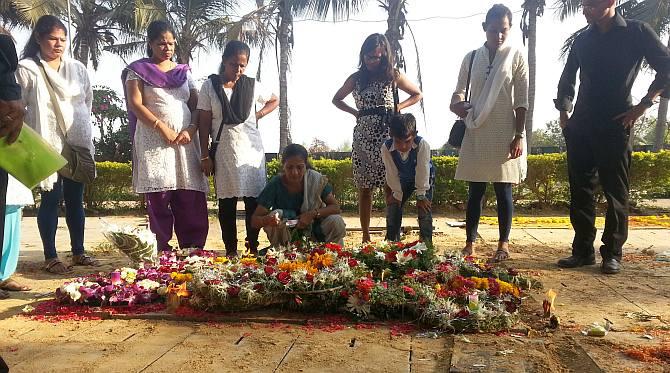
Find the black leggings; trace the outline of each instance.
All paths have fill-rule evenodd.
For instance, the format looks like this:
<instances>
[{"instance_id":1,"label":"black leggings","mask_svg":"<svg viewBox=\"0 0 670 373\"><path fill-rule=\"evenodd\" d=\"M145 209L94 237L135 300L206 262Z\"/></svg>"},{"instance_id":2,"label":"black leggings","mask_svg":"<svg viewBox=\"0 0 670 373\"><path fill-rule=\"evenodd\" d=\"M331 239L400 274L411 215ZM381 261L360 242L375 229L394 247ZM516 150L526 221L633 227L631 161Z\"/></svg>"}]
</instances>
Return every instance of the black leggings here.
<instances>
[{"instance_id":1,"label":"black leggings","mask_svg":"<svg viewBox=\"0 0 670 373\"><path fill-rule=\"evenodd\" d=\"M236 214L238 197L219 199L219 221L222 233L222 238L226 249L227 255L236 255L237 251L237 237ZM244 197L243 199L245 206L246 244L252 253L256 253L259 243L258 244L259 229L252 228L251 220L252 216L256 209L257 205L256 198L252 197Z\"/></svg>"},{"instance_id":2,"label":"black leggings","mask_svg":"<svg viewBox=\"0 0 670 373\"><path fill-rule=\"evenodd\" d=\"M466 217L466 238L467 242L474 242L477 237L477 232L483 204L487 183L483 182L470 182L469 187ZM512 183L493 183L497 200L497 207L499 230L499 241L508 243L513 214Z\"/></svg>"}]
</instances>

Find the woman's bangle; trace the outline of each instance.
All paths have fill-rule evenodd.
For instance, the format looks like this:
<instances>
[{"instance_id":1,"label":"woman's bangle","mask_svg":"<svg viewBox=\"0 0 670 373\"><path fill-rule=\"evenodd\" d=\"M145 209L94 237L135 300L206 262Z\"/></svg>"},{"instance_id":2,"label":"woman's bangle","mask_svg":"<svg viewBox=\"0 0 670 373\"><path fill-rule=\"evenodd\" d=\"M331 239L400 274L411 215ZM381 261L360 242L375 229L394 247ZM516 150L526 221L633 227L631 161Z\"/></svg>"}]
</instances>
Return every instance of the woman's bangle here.
<instances>
[{"instance_id":1,"label":"woman's bangle","mask_svg":"<svg viewBox=\"0 0 670 373\"><path fill-rule=\"evenodd\" d=\"M203 157L199 160L204 161L210 159L210 157L208 156L204 157Z\"/></svg>"},{"instance_id":2,"label":"woman's bangle","mask_svg":"<svg viewBox=\"0 0 670 373\"><path fill-rule=\"evenodd\" d=\"M160 119L157 118L153 123L153 128L157 128L159 124L160 120Z\"/></svg>"},{"instance_id":3,"label":"woman's bangle","mask_svg":"<svg viewBox=\"0 0 670 373\"><path fill-rule=\"evenodd\" d=\"M260 118L264 117L265 116L265 112L264 114L263 110L262 108L259 112L260 116Z\"/></svg>"}]
</instances>

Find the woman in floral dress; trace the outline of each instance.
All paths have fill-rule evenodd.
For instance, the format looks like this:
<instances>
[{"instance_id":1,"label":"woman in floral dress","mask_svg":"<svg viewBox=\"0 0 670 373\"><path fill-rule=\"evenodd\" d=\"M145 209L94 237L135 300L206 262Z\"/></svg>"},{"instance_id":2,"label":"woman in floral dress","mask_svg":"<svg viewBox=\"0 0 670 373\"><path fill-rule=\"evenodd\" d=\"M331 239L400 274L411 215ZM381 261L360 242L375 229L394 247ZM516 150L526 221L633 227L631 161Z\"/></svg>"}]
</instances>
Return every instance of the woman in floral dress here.
<instances>
[{"instance_id":1,"label":"woman in floral dress","mask_svg":"<svg viewBox=\"0 0 670 373\"><path fill-rule=\"evenodd\" d=\"M353 131L352 154L353 172L354 180L358 189L359 213L364 242L370 242L369 228L372 205L372 196L374 189L385 186L385 172L380 150L383 143L388 137L388 127L384 120L395 110L394 90L398 88L409 95L407 99L397 104L396 112L406 108L420 101L422 96L421 91L401 73L394 69L393 55L387 38L381 34L372 34L365 39L359 54L359 70L351 75L337 92L332 101L336 107L355 116L357 121ZM350 93L354 96L356 110L343 101Z\"/></svg>"}]
</instances>

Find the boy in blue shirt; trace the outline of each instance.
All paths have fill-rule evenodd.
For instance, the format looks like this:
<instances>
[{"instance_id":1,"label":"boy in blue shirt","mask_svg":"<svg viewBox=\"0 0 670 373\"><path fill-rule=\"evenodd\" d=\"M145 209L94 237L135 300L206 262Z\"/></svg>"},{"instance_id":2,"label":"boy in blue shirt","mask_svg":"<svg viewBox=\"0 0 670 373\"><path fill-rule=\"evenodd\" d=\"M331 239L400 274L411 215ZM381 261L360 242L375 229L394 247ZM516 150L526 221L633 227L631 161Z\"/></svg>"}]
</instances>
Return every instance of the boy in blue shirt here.
<instances>
[{"instance_id":1,"label":"boy in blue shirt","mask_svg":"<svg viewBox=\"0 0 670 373\"><path fill-rule=\"evenodd\" d=\"M386 239L390 241L399 241L403 210L404 205L414 191L416 193L420 238L423 242L432 242L432 220L431 205L435 175L435 170L431 161L430 147L428 143L417 134L415 117L411 114L399 114L391 121L389 131L391 139L385 141L381 148L382 159L385 165L386 177L385 195L387 207L386 216L387 231Z\"/></svg>"}]
</instances>

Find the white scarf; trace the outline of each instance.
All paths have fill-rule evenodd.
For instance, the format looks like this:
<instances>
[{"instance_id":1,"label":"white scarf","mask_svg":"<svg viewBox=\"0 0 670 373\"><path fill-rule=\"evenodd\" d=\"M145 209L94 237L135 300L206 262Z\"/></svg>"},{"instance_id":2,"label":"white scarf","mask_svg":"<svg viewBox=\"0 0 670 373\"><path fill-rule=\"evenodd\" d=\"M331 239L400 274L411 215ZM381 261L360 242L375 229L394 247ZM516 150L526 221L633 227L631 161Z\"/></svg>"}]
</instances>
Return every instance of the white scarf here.
<instances>
[{"instance_id":1,"label":"white scarf","mask_svg":"<svg viewBox=\"0 0 670 373\"><path fill-rule=\"evenodd\" d=\"M89 78L81 76L79 62L63 55L61 67L63 75L52 68L37 54L52 85L62 113L65 127L68 134L68 143L89 148L93 154L90 101L92 97L88 91L91 87L82 80ZM28 124L59 152L62 151L64 138L57 122L53 120L52 103L46 83L42 76L41 70L34 60L30 58L19 61L19 69L27 70L34 81L34 89L30 90L27 98L24 94L23 98L32 119ZM40 183L41 190L50 191L57 180L57 174L55 173ZM72 129L75 118L78 118L77 128Z\"/></svg>"},{"instance_id":2,"label":"white scarf","mask_svg":"<svg viewBox=\"0 0 670 373\"><path fill-rule=\"evenodd\" d=\"M471 87L470 92L475 92L475 87L481 87L478 96L471 95L470 101L472 108L465 119L466 126L469 128L478 128L485 122L495 105L496 101L505 81L512 79L512 67L515 54L515 50L507 44L503 44L496 52L490 73L487 77L480 74L472 74L471 79ZM473 62L473 66L478 66L478 61L489 58L486 52L486 46L477 50ZM488 65L489 61L484 61Z\"/></svg>"}]
</instances>

